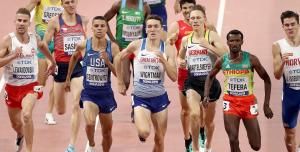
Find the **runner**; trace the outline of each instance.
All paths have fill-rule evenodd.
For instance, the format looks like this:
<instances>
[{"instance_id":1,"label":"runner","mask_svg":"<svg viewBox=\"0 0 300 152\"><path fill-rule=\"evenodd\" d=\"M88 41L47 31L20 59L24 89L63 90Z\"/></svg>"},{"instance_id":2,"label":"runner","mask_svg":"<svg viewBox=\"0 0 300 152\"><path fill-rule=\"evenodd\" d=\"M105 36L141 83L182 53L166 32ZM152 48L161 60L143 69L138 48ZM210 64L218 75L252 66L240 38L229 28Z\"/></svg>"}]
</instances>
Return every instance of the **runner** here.
<instances>
[{"instance_id":1,"label":"runner","mask_svg":"<svg viewBox=\"0 0 300 152\"><path fill-rule=\"evenodd\" d=\"M223 73L225 77L224 86L223 108L225 129L228 135L230 143L231 152L240 152L238 134L239 136L239 128L240 120L242 120L246 129L250 146L254 151L258 151L261 146L261 137L259 124L257 119L258 109L256 98L253 93L254 82L253 80L254 70L256 71L262 80L264 80L265 91L264 110L265 116L269 119L273 117L273 113L269 105L271 90L271 81L268 74L256 56L240 49L243 43L243 34L237 30L232 30L227 35L227 43L231 53L227 53L217 60L214 67L206 78L203 105L207 105L210 100L210 95L209 91L217 73L222 69Z\"/></svg>"},{"instance_id":2,"label":"runner","mask_svg":"<svg viewBox=\"0 0 300 152\"><path fill-rule=\"evenodd\" d=\"M180 68L188 67L188 75L185 81L185 92L187 96L188 105L190 109L190 113L191 133L193 141L193 151L199 152L199 148L198 139L200 127L200 118L203 117L204 121L205 130L206 136L206 141L205 145L206 151L211 151L211 142L214 129L214 125L213 118L214 120L216 101L219 97L221 92L220 84L216 79L214 82L214 89L210 90L213 92L210 104L207 109L203 109L203 113L200 112L202 105L199 101L203 101L204 85L206 77L211 69L213 64L217 57L222 55L227 49L221 42L220 38L216 32L205 29L205 22L206 18L201 5L196 5L190 13L190 22L193 28L193 32L187 36L182 39L182 43L181 48L179 52L179 64ZM187 63L184 63L186 59Z\"/></svg>"},{"instance_id":3,"label":"runner","mask_svg":"<svg viewBox=\"0 0 300 152\"><path fill-rule=\"evenodd\" d=\"M169 101L167 93L163 85L164 83L164 73L166 73L171 80L175 82L177 77L175 58L175 47L163 42L161 39L162 25L162 20L159 16L151 15L146 19L146 30L148 37L144 39L137 40L130 43L128 47L120 53L121 58L117 62L117 73L119 92L125 96L127 88L124 82L123 75L121 72L121 65L124 61L123 59L128 57L131 53L135 53L134 64L135 74L133 88L133 101L135 125L138 131L138 135L141 141L144 142L150 134L151 120L154 127L155 135L154 139L155 143L153 151L164 151L164 138L167 127L167 117Z\"/></svg>"},{"instance_id":4,"label":"runner","mask_svg":"<svg viewBox=\"0 0 300 152\"><path fill-rule=\"evenodd\" d=\"M102 147L104 152L109 152L112 142L112 137L111 135L113 122L112 117L112 112L117 106L113 93L111 86L110 74L111 70L115 76L115 69L113 64L113 60L115 56L119 53L118 45L105 38L107 31L107 22L103 16L95 16L92 22L92 28L93 34L92 38L90 38L78 44L74 53L70 61L68 73L66 81L66 91L70 91L70 78L76 63L81 56L83 56L83 77L84 75L83 84L84 88L81 94L81 100L80 104L83 105L85 121L86 121L86 132L89 142L88 152L94 152L95 143L94 138L96 117L99 113L99 117L102 129Z\"/></svg>"},{"instance_id":5,"label":"runner","mask_svg":"<svg viewBox=\"0 0 300 152\"><path fill-rule=\"evenodd\" d=\"M26 152L32 152L33 142L34 127L32 118L32 114L36 101L42 97L42 87L37 83L38 69L37 49L39 48L42 53L50 60L49 69L44 74L44 76L48 76L54 71L56 63L49 52L47 45L41 41L37 35L27 32L30 25L30 12L25 8L21 8L17 10L15 22L16 30L3 38L0 49L0 67L4 67L5 89L5 99L12 128L16 131L17 135L16 144L16 152L21 152L23 141L26 140Z\"/></svg>"},{"instance_id":6,"label":"runner","mask_svg":"<svg viewBox=\"0 0 300 152\"><path fill-rule=\"evenodd\" d=\"M63 10L60 0L30 0L29 4L25 7L31 12L34 8L35 13L34 17L35 27L35 31L43 40L44 34L47 28L48 22L52 17L57 15L61 13ZM46 60L44 55L39 51L38 52L39 71L38 69L39 73L38 80L40 85L45 86L46 80L43 74L47 70L48 64L47 60ZM49 125L53 125L57 124L52 114L54 105L53 92L53 87L51 87L51 89L49 93L49 99L47 112L45 116L45 123ZM52 40L48 45L48 47L51 53L53 53L54 49L54 44Z\"/></svg>"},{"instance_id":7,"label":"runner","mask_svg":"<svg viewBox=\"0 0 300 152\"><path fill-rule=\"evenodd\" d=\"M78 0L62 0L62 5L64 9L63 13L59 15L54 17L49 21L48 26L47 32L45 34L44 40L47 44L54 38L54 56L57 63L57 71L54 77L54 100L56 109L59 115L65 114L66 110L66 94L64 89L64 85L66 78L70 59L75 50L75 45L79 42L84 40L85 36L86 26L88 22L87 18L77 14L76 11ZM75 144L80 124L80 108L79 106L80 94L82 90L82 67L79 61L76 65L71 77L72 110L71 123L71 139L66 152L73 152L75 148Z\"/></svg>"},{"instance_id":8,"label":"runner","mask_svg":"<svg viewBox=\"0 0 300 152\"><path fill-rule=\"evenodd\" d=\"M285 142L288 152L296 152L296 129L300 107L299 93L300 87L299 73L300 67L298 63L300 56L300 36L298 32L299 28L299 16L296 12L290 11L282 12L281 17L280 17L283 29L286 35L285 38L275 42L272 47L273 57L274 74L275 78L279 80L283 76L283 88L282 111L282 115L283 123L285 130ZM300 152L300 143L298 146L298 152Z\"/></svg>"}]
</instances>

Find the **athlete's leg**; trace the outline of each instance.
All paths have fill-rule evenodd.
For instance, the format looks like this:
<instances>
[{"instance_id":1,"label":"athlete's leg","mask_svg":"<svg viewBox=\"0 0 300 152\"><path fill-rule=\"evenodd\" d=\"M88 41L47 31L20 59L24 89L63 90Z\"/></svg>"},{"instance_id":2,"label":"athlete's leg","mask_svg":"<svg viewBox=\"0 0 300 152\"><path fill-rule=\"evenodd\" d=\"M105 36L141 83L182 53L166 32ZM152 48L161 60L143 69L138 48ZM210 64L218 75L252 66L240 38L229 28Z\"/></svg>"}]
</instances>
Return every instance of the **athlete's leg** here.
<instances>
[{"instance_id":1,"label":"athlete's leg","mask_svg":"<svg viewBox=\"0 0 300 152\"><path fill-rule=\"evenodd\" d=\"M168 110L167 108L159 112L155 113L152 114L151 117L153 125L155 131L155 135L154 139L155 143L154 147L153 152L163 152L164 150L164 139L167 128L167 120Z\"/></svg>"},{"instance_id":2,"label":"athlete's leg","mask_svg":"<svg viewBox=\"0 0 300 152\"><path fill-rule=\"evenodd\" d=\"M65 113L66 111L66 98L65 100L66 93L64 89L64 82L54 82L53 86L53 90L54 104L58 114L61 115Z\"/></svg>"},{"instance_id":3,"label":"athlete's leg","mask_svg":"<svg viewBox=\"0 0 300 152\"><path fill-rule=\"evenodd\" d=\"M181 121L183 129L184 137L184 139L188 140L190 137L189 131L190 127L190 121L189 119L190 111L187 101L186 96L183 95L182 91L179 91L179 96L181 107Z\"/></svg>"},{"instance_id":4,"label":"athlete's leg","mask_svg":"<svg viewBox=\"0 0 300 152\"><path fill-rule=\"evenodd\" d=\"M89 141L89 145L92 147L96 146L95 145L94 136L95 130L96 118L99 113L99 110L98 105L90 101L83 101L83 103L84 111L83 111L86 124L85 131L86 129L86 134Z\"/></svg>"},{"instance_id":5,"label":"athlete's leg","mask_svg":"<svg viewBox=\"0 0 300 152\"><path fill-rule=\"evenodd\" d=\"M123 77L126 88L129 88L130 82L131 71L130 70L130 62L129 58L125 58L123 64L122 63L123 68L122 66L122 72L121 70Z\"/></svg>"},{"instance_id":6,"label":"athlete's leg","mask_svg":"<svg viewBox=\"0 0 300 152\"><path fill-rule=\"evenodd\" d=\"M71 80L71 89L70 87L72 98L72 106L71 125L71 136L70 143L71 145L75 145L75 144L77 137L80 125L80 109L79 104L81 92L83 88L82 84L83 78L84 77L76 77Z\"/></svg>"},{"instance_id":7,"label":"athlete's leg","mask_svg":"<svg viewBox=\"0 0 300 152\"><path fill-rule=\"evenodd\" d=\"M250 145L253 150L258 151L261 147L261 136L259 124L257 118L253 118L251 119L244 119L243 122L247 131L247 134L249 142Z\"/></svg>"},{"instance_id":8,"label":"athlete's leg","mask_svg":"<svg viewBox=\"0 0 300 152\"><path fill-rule=\"evenodd\" d=\"M34 127L33 123L32 116L33 109L37 100L37 93L29 93L23 98L22 103L22 115L24 123L24 128L23 126L24 131L24 135L26 143L26 150L27 152L31 152L32 150L33 141Z\"/></svg>"},{"instance_id":9,"label":"athlete's leg","mask_svg":"<svg viewBox=\"0 0 300 152\"><path fill-rule=\"evenodd\" d=\"M135 107L134 108L134 113L135 113L134 117L135 121L135 125L137 129L139 138L141 139L145 139L150 135L151 127L151 114L150 110L147 109L143 107L139 106Z\"/></svg>"},{"instance_id":10,"label":"athlete's leg","mask_svg":"<svg viewBox=\"0 0 300 152\"><path fill-rule=\"evenodd\" d=\"M102 134L103 138L102 139L102 144L103 152L109 152L112 144L112 125L113 127L112 113L108 113L106 114L102 113L101 112L99 116L102 130Z\"/></svg>"},{"instance_id":11,"label":"athlete's leg","mask_svg":"<svg viewBox=\"0 0 300 152\"><path fill-rule=\"evenodd\" d=\"M240 117L230 114L224 114L224 123L225 129L227 133L230 142L230 146L231 152L241 152L240 148L239 147L239 138L238 140L239 131Z\"/></svg>"},{"instance_id":12,"label":"athlete's leg","mask_svg":"<svg viewBox=\"0 0 300 152\"><path fill-rule=\"evenodd\" d=\"M285 142L288 152L295 152L296 150L296 128L285 128Z\"/></svg>"},{"instance_id":13,"label":"athlete's leg","mask_svg":"<svg viewBox=\"0 0 300 152\"><path fill-rule=\"evenodd\" d=\"M209 102L208 106L207 108L203 108L204 118L205 129L206 135L206 146L205 144L206 149L210 149L211 147L211 143L213 135L214 129L215 128L214 121L216 105L216 101L212 102Z\"/></svg>"},{"instance_id":14,"label":"athlete's leg","mask_svg":"<svg viewBox=\"0 0 300 152\"><path fill-rule=\"evenodd\" d=\"M191 89L190 89L188 90L187 91L187 99L190 110L190 117L191 131L193 142L193 150L194 152L198 152L199 150L198 138L200 129L200 103L201 97L195 90Z\"/></svg>"}]
</instances>

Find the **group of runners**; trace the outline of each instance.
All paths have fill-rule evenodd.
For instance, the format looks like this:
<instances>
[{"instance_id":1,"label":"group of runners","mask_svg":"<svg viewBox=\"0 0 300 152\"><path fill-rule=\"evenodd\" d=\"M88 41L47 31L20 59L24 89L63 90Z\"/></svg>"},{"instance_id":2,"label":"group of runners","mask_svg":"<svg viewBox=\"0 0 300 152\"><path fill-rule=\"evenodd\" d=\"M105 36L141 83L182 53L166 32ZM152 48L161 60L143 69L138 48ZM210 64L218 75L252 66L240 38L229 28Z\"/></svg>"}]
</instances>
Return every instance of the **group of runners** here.
<instances>
[{"instance_id":1,"label":"group of runners","mask_svg":"<svg viewBox=\"0 0 300 152\"><path fill-rule=\"evenodd\" d=\"M164 78L166 74L173 82L178 81L178 91L181 108L181 119L184 136L185 148L187 152L211 152L214 129L214 120L217 101L221 94L221 85L215 77L221 69L225 77L224 86L223 108L225 129L228 135L231 152L240 152L238 135L240 120L244 123L251 148L257 152L261 147L261 134L257 118L258 112L257 100L253 92L254 85L253 78L255 70L264 82L265 97L263 106L265 116L269 119L273 117L273 113L270 107L271 83L270 77L256 56L242 49L244 37L242 32L238 30L231 30L226 37L229 51L217 33L213 25L208 22L204 6L197 4L195 0L176 0L174 4L175 13L181 13L183 18L167 26L166 0L117 0L103 16L95 16L91 21L92 36L87 35L88 18L77 13L78 0L30 0L27 6L16 11L15 30L3 38L0 45L0 66L4 67L5 89L5 99L12 128L17 132L16 145L16 151L20 152L25 140L27 152L32 152L34 129L33 125L32 114L36 101L42 97L44 88L49 75L53 75L53 82L49 96L49 104L44 123L55 126L56 122L52 114L54 107L60 116L66 112L66 96L68 91L72 93L71 137L65 152L74 152L79 129L82 109L85 122L85 129L89 143L88 152L94 152L96 143L94 138L96 118L99 117L102 130L102 148L104 152L109 152L112 144L112 128L113 124L112 113L118 106L111 85L111 73L117 77L117 92L125 96L129 87L132 74L133 82L132 104L133 112L132 116L141 142L145 142L149 136L152 124L154 128L154 152L164 151L164 139L167 129L168 107L170 103L167 92L164 86ZM288 152L300 152L300 147L296 143L296 128L300 104L300 88L299 69L300 52L299 18L298 13L291 11L284 11L280 17L286 36L273 44L273 53L274 75L276 79L283 79L282 117L285 130L285 142ZM108 23L116 15L116 35L114 38ZM34 8L35 34L28 31L31 15Z\"/></svg>"}]
</instances>

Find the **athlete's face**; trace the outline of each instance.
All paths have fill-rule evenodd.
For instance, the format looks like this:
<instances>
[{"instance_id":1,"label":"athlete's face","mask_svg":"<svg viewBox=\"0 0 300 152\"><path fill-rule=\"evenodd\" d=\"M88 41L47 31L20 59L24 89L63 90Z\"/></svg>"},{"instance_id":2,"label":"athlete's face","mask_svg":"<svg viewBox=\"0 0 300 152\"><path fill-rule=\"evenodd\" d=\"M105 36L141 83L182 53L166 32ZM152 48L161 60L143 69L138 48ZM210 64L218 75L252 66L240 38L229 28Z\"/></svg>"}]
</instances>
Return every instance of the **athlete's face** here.
<instances>
[{"instance_id":1,"label":"athlete's face","mask_svg":"<svg viewBox=\"0 0 300 152\"><path fill-rule=\"evenodd\" d=\"M150 20L147 20L146 25L146 29L147 37L151 39L159 39L161 38L162 26L159 20L152 19L148 19Z\"/></svg>"},{"instance_id":2,"label":"athlete's face","mask_svg":"<svg viewBox=\"0 0 300 152\"><path fill-rule=\"evenodd\" d=\"M62 0L62 5L65 11L69 14L75 14L76 13L77 1L78 0Z\"/></svg>"},{"instance_id":3,"label":"athlete's face","mask_svg":"<svg viewBox=\"0 0 300 152\"><path fill-rule=\"evenodd\" d=\"M16 18L15 22L16 26L16 32L22 34L26 33L27 32L30 25L30 17L28 15L24 14L16 14Z\"/></svg>"},{"instance_id":4,"label":"athlete's face","mask_svg":"<svg viewBox=\"0 0 300 152\"><path fill-rule=\"evenodd\" d=\"M205 23L206 18L202 11L198 10L194 10L190 12L190 23L192 26L194 30L196 30L202 28L204 25L204 21Z\"/></svg>"},{"instance_id":5,"label":"athlete's face","mask_svg":"<svg viewBox=\"0 0 300 152\"><path fill-rule=\"evenodd\" d=\"M107 25L106 21L98 19L97 19L93 21L92 26L92 30L94 34L94 36L98 38L101 38L105 37L105 36L107 32Z\"/></svg>"},{"instance_id":6,"label":"athlete's face","mask_svg":"<svg viewBox=\"0 0 300 152\"><path fill-rule=\"evenodd\" d=\"M231 53L239 53L237 52L241 51L241 47L243 43L242 36L239 34L229 34L227 42L227 44L229 48Z\"/></svg>"},{"instance_id":7,"label":"athlete's face","mask_svg":"<svg viewBox=\"0 0 300 152\"><path fill-rule=\"evenodd\" d=\"M194 6L194 4L192 3L184 3L181 7L182 14L187 21L189 19L189 15Z\"/></svg>"},{"instance_id":8,"label":"athlete's face","mask_svg":"<svg viewBox=\"0 0 300 152\"><path fill-rule=\"evenodd\" d=\"M297 21L295 17L290 17L292 18L286 18L283 20L283 24L282 26L285 32L288 37L293 37L297 36L299 27L299 23L297 23Z\"/></svg>"}]
</instances>

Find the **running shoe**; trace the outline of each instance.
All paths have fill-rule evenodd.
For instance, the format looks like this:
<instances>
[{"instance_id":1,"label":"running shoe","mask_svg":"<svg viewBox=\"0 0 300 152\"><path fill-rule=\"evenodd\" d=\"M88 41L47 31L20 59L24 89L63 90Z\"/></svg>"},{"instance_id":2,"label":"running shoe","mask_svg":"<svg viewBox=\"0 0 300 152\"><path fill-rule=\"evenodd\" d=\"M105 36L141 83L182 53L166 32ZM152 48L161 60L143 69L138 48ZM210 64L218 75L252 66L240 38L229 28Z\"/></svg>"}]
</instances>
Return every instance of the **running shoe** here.
<instances>
[{"instance_id":1,"label":"running shoe","mask_svg":"<svg viewBox=\"0 0 300 152\"><path fill-rule=\"evenodd\" d=\"M185 144L186 152L193 152L192 149L192 139L190 135L190 138L187 140L185 140Z\"/></svg>"},{"instance_id":2,"label":"running shoe","mask_svg":"<svg viewBox=\"0 0 300 152\"><path fill-rule=\"evenodd\" d=\"M75 152L75 147L72 145L70 143L65 151L66 152Z\"/></svg>"},{"instance_id":3,"label":"running shoe","mask_svg":"<svg viewBox=\"0 0 300 152\"><path fill-rule=\"evenodd\" d=\"M20 137L17 137L16 140L16 152L20 152L22 150L24 138L23 139L24 136Z\"/></svg>"},{"instance_id":4,"label":"running shoe","mask_svg":"<svg viewBox=\"0 0 300 152\"><path fill-rule=\"evenodd\" d=\"M199 138L198 138L200 149L201 152L202 152L201 149L203 149L203 152L204 152L205 147L205 143L206 137L204 128L200 128Z\"/></svg>"},{"instance_id":5,"label":"running shoe","mask_svg":"<svg viewBox=\"0 0 300 152\"><path fill-rule=\"evenodd\" d=\"M90 146L88 146L88 148L86 152L95 152L95 151L94 147Z\"/></svg>"},{"instance_id":6,"label":"running shoe","mask_svg":"<svg viewBox=\"0 0 300 152\"><path fill-rule=\"evenodd\" d=\"M48 125L56 125L56 122L52 114L53 113L46 113L45 118L45 123Z\"/></svg>"}]
</instances>

